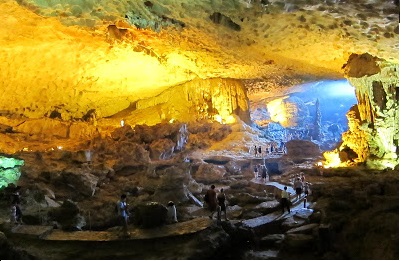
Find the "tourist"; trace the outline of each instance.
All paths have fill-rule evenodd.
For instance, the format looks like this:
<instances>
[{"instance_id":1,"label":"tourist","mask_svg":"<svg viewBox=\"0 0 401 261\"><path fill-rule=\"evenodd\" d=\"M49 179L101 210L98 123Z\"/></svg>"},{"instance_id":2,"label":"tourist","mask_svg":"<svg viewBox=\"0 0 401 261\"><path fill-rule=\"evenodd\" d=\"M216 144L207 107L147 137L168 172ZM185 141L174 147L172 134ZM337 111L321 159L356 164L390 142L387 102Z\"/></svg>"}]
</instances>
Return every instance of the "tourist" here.
<instances>
[{"instance_id":1,"label":"tourist","mask_svg":"<svg viewBox=\"0 0 401 261\"><path fill-rule=\"evenodd\" d=\"M22 212L19 204L17 203L15 203L16 212L15 213L15 220L17 224L22 224Z\"/></svg>"},{"instance_id":2,"label":"tourist","mask_svg":"<svg viewBox=\"0 0 401 261\"><path fill-rule=\"evenodd\" d=\"M167 205L167 223L169 224L173 223L177 223L178 222L177 217L177 213L175 205L173 201L169 201Z\"/></svg>"},{"instance_id":3,"label":"tourist","mask_svg":"<svg viewBox=\"0 0 401 261\"><path fill-rule=\"evenodd\" d=\"M262 168L262 179L265 183L267 180L267 170L266 166L263 165L261 168Z\"/></svg>"},{"instance_id":4,"label":"tourist","mask_svg":"<svg viewBox=\"0 0 401 261\"><path fill-rule=\"evenodd\" d=\"M258 165L255 165L254 168L255 181L258 177L258 174L259 170L258 169Z\"/></svg>"},{"instance_id":5,"label":"tourist","mask_svg":"<svg viewBox=\"0 0 401 261\"><path fill-rule=\"evenodd\" d=\"M10 222L16 224L22 224L22 212L20 207L18 203L16 202L15 202L11 205L11 209Z\"/></svg>"},{"instance_id":6,"label":"tourist","mask_svg":"<svg viewBox=\"0 0 401 261\"><path fill-rule=\"evenodd\" d=\"M258 149L256 145L254 147L254 153L255 157L257 157L258 151Z\"/></svg>"},{"instance_id":7,"label":"tourist","mask_svg":"<svg viewBox=\"0 0 401 261\"><path fill-rule=\"evenodd\" d=\"M281 140L280 143L279 148L281 152L282 150L282 153L285 153L285 145L284 141Z\"/></svg>"},{"instance_id":8,"label":"tourist","mask_svg":"<svg viewBox=\"0 0 401 261\"><path fill-rule=\"evenodd\" d=\"M302 190L303 185L300 178L298 177L295 182L294 184L294 188L296 192L297 198L297 200L301 198Z\"/></svg>"},{"instance_id":9,"label":"tourist","mask_svg":"<svg viewBox=\"0 0 401 261\"><path fill-rule=\"evenodd\" d=\"M281 193L281 197L280 204L282 209L282 213L284 214L285 208L289 211L287 212L290 213L290 194L291 193L287 192L287 187L285 186L283 191Z\"/></svg>"},{"instance_id":10,"label":"tourist","mask_svg":"<svg viewBox=\"0 0 401 261\"><path fill-rule=\"evenodd\" d=\"M309 195L309 183L307 182L305 182L304 187L304 193L306 197Z\"/></svg>"},{"instance_id":11,"label":"tourist","mask_svg":"<svg viewBox=\"0 0 401 261\"><path fill-rule=\"evenodd\" d=\"M304 183L305 181L305 177L303 172L299 173L301 174L301 182Z\"/></svg>"},{"instance_id":12,"label":"tourist","mask_svg":"<svg viewBox=\"0 0 401 261\"><path fill-rule=\"evenodd\" d=\"M11 205L11 209L10 222L15 224L19 223L17 221L17 206L16 206L17 204L15 203Z\"/></svg>"},{"instance_id":13,"label":"tourist","mask_svg":"<svg viewBox=\"0 0 401 261\"><path fill-rule=\"evenodd\" d=\"M14 190L14 191L12 195L12 204L16 203L19 204L21 203L20 195L20 191L21 187L19 186L17 186Z\"/></svg>"},{"instance_id":14,"label":"tourist","mask_svg":"<svg viewBox=\"0 0 401 261\"><path fill-rule=\"evenodd\" d=\"M13 220L15 224L22 224L22 212L20 206L21 200L20 195L20 191L21 187L19 186L17 186L14 191L12 195L12 208Z\"/></svg>"},{"instance_id":15,"label":"tourist","mask_svg":"<svg viewBox=\"0 0 401 261\"><path fill-rule=\"evenodd\" d=\"M211 185L211 188L206 192L205 199L206 204L207 202L208 208L211 213L209 216L210 219L212 219L214 214L216 211L217 205L217 201L215 187L214 185Z\"/></svg>"},{"instance_id":16,"label":"tourist","mask_svg":"<svg viewBox=\"0 0 401 261\"><path fill-rule=\"evenodd\" d=\"M226 206L225 202L226 198L223 188L221 188L220 191L217 196L218 206L218 220L221 221L221 213L224 212L224 215L225 221L228 221L227 216L226 210Z\"/></svg>"},{"instance_id":17,"label":"tourist","mask_svg":"<svg viewBox=\"0 0 401 261\"><path fill-rule=\"evenodd\" d=\"M259 156L262 157L262 147L260 146L259 145L258 150Z\"/></svg>"},{"instance_id":18,"label":"tourist","mask_svg":"<svg viewBox=\"0 0 401 261\"><path fill-rule=\"evenodd\" d=\"M122 194L117 204L118 204L118 212L120 219L122 223L122 227L123 237L127 237L129 236L128 227L128 221L129 217L128 204L126 203L127 197L125 194Z\"/></svg>"}]
</instances>

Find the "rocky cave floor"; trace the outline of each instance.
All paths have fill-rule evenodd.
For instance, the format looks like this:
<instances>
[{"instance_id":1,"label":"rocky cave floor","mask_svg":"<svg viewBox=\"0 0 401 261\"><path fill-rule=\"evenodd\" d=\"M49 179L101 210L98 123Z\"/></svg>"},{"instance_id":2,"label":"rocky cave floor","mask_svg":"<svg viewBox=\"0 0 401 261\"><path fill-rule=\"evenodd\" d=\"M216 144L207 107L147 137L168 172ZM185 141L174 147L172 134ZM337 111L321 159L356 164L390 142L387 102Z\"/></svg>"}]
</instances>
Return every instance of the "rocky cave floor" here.
<instances>
[{"instance_id":1,"label":"rocky cave floor","mask_svg":"<svg viewBox=\"0 0 401 261\"><path fill-rule=\"evenodd\" d=\"M152 144L149 140L160 140L155 133L147 129L145 139L136 128L136 138L130 135L130 130L119 130L112 133L111 138L95 141L92 145L94 156L92 164L86 163L84 151L73 152L56 150L41 154L25 152L18 154L26 163L19 183L22 187L22 209L24 213L24 225L36 226L40 225L57 226L49 235L14 233L18 230L9 224L9 206L7 200L1 198L0 217L1 239L0 258L5 259L333 259L399 259L399 170L368 170L361 166L342 168L323 169L322 173L314 166L319 157L303 158L291 154L270 156L264 160L259 157L255 158L242 148L227 150L194 150L174 155L165 160L157 160L168 142ZM127 193L130 206L137 206L147 202L156 202L164 206L170 199L177 203L178 224L146 227L134 220L130 226L133 236L130 240L121 240L115 237L119 233L112 208L121 193ZM289 186L291 193L294 180L300 172L304 173L312 191L304 209L303 200L293 200L292 212L288 215L282 215L277 199L284 185ZM207 219L208 213L202 206L202 196L212 183L217 189L224 188L227 198L229 221L218 222ZM264 163L276 163L282 169L282 174L271 174L268 183L254 178L253 165ZM201 143L203 131L191 129L186 147ZM220 141L225 139L224 129L206 129L209 139L218 133ZM79 209L69 220L65 218L74 209ZM156 210L148 219L154 221L158 214ZM71 231L72 221L75 228L79 226L82 231ZM133 139L148 140L148 146ZM75 203L66 207L65 202L69 200Z\"/></svg>"},{"instance_id":2,"label":"rocky cave floor","mask_svg":"<svg viewBox=\"0 0 401 261\"><path fill-rule=\"evenodd\" d=\"M105 239L98 235L87 236L88 240L84 242L85 234L78 235L81 239L68 238L72 232L61 233L55 241L43 241L24 236L10 236L13 251L17 258L40 259L190 259L309 259L397 259L398 252L398 172L388 171L372 173L354 169L325 170L324 175L313 173L314 169L303 169L313 192L308 197L307 208L304 208L303 200L295 202L291 208L291 214L283 215L276 205L264 208L258 207L252 211L247 209L259 202L255 197L249 199L246 207L239 211L235 206L228 206L228 221L218 222L207 218L208 212L201 208L191 217L197 224L191 229L184 225L180 228L175 225L164 225L165 231L137 228L130 224L132 237L128 240L106 239L110 243L104 243ZM261 195L261 190L266 184L277 183L291 185L293 177L288 175L271 176L270 181L266 183L260 179L245 178L250 184L234 192L226 190L229 199L233 197L229 194L248 191L251 196ZM329 245L325 251L321 230L330 227ZM0 213L3 226L9 215L8 209L3 204ZM108 229L115 237L119 233L117 228ZM249 234L249 228L240 224L247 224L255 231ZM242 233L242 239L233 235L238 232ZM226 187L226 184L216 184L217 188ZM212 242L215 246L211 248L205 241ZM269 221L262 221L263 217L270 217ZM88 248L97 250L87 252ZM257 223L252 228L252 221ZM183 248L188 250L178 251ZM195 238L200 236L201 240Z\"/></svg>"}]
</instances>

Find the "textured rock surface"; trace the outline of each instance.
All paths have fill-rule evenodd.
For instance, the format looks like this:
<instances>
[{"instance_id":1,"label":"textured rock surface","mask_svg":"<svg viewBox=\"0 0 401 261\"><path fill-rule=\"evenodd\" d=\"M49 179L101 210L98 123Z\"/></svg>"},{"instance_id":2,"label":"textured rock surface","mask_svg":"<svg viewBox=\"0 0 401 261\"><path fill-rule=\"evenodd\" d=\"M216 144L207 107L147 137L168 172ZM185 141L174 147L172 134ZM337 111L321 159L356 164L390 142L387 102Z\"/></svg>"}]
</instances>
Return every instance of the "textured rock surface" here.
<instances>
[{"instance_id":1,"label":"textured rock surface","mask_svg":"<svg viewBox=\"0 0 401 261\"><path fill-rule=\"evenodd\" d=\"M1 55L4 66L1 75L4 80L0 86L4 90L1 101L3 114L39 117L57 110L63 118L80 118L92 109L96 109L100 117L111 115L128 107L134 101L155 96L167 88L197 78L203 79L217 77L250 79L267 76L264 81L268 83L298 82L323 77L342 77L341 67L351 54L367 52L386 60L397 61L398 8L392 1L330 1L323 3L319 1L271 1L266 6L257 1L223 1L181 3L177 1L150 1L149 6L143 2L75 1L71 3L63 1L18 1L5 0L1 3L3 27L0 32L2 46Z\"/></svg>"},{"instance_id":2,"label":"textured rock surface","mask_svg":"<svg viewBox=\"0 0 401 261\"><path fill-rule=\"evenodd\" d=\"M343 65L348 62L344 72L357 89L362 122L367 119L367 142L373 155L369 158L365 152L357 153L361 159L369 159L369 164L374 167L386 164L374 162L376 157L394 162L397 130L394 126L394 138L384 130L390 123L388 118L398 118L395 98L383 94L399 88L394 83L398 78L391 68L398 65L398 2L390 1L291 1L222 1L181 3L173 0L159 0L142 2L78 1L22 1L2 0L0 6L3 11L0 16L5 25L0 29L0 63L4 64L0 73L2 94L0 98L1 152L12 153L21 150L43 150L43 144L49 144L48 149L58 146L74 146L94 136L108 136L124 120L133 126L137 124L155 125L162 122L208 120L229 123L240 120L250 124L247 92L252 94L252 99L258 99L259 95L283 96L290 85L325 78L340 78L344 76ZM306 118L300 112L301 106L286 106L292 110L287 125L292 126ZM153 148L169 157L171 145L158 143ZM367 91L372 85L376 89L384 88L384 92ZM376 137L384 137L378 145ZM382 121L382 114L391 116Z\"/></svg>"},{"instance_id":3,"label":"textured rock surface","mask_svg":"<svg viewBox=\"0 0 401 261\"><path fill-rule=\"evenodd\" d=\"M348 115L350 129L343 136L343 142L340 147L340 151L344 151L348 154L347 161L351 158L355 162L365 162L372 168L384 168L388 167L392 168L398 164L399 124L399 120L398 65L382 61L367 54L351 56L348 62L344 67L350 81L356 88L356 94L358 101L358 106L352 108ZM350 149L356 154L353 158L346 149Z\"/></svg>"}]
</instances>

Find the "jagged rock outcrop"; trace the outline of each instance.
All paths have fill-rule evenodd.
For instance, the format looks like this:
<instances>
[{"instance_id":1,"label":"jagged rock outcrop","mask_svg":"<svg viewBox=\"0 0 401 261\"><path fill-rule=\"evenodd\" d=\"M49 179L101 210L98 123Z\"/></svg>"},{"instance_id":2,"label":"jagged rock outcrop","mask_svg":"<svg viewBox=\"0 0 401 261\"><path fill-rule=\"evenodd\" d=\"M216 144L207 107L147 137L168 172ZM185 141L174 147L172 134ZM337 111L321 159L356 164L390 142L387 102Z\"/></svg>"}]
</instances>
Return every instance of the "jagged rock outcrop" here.
<instances>
[{"instance_id":1,"label":"jagged rock outcrop","mask_svg":"<svg viewBox=\"0 0 401 261\"><path fill-rule=\"evenodd\" d=\"M286 143L287 151L287 155L292 158L296 158L300 159L305 158L312 158L317 157L321 155L321 152L317 144L314 143L310 141L302 140L291 140Z\"/></svg>"},{"instance_id":2,"label":"jagged rock outcrop","mask_svg":"<svg viewBox=\"0 0 401 261\"><path fill-rule=\"evenodd\" d=\"M293 127L303 127L306 121L309 116L309 110L301 99L297 97L293 96L286 96L281 98L276 99L266 104L271 120L274 122L280 123L284 128Z\"/></svg>"},{"instance_id":3,"label":"jagged rock outcrop","mask_svg":"<svg viewBox=\"0 0 401 261\"><path fill-rule=\"evenodd\" d=\"M215 120L224 123L232 123L236 121L234 115L238 115L241 120L249 124L250 122L248 99L244 85L240 81L233 79L227 79L216 78L212 79L195 79L180 85L174 86L154 97L136 101L134 107L124 118L129 121L139 124L144 124L153 125L162 122L174 121L189 122L199 120Z\"/></svg>"},{"instance_id":4,"label":"jagged rock outcrop","mask_svg":"<svg viewBox=\"0 0 401 261\"><path fill-rule=\"evenodd\" d=\"M369 167L381 169L389 167L393 168L398 165L399 153L398 149L399 143L399 97L398 64L387 62L365 53L360 55L351 55L348 61L344 66L345 73L350 82L356 89L356 94L358 101L358 106L353 108L348 115L350 130L343 135L343 142L339 151L349 148L357 154L357 158L354 157L353 161L360 162L365 162Z\"/></svg>"},{"instance_id":5,"label":"jagged rock outcrop","mask_svg":"<svg viewBox=\"0 0 401 261\"><path fill-rule=\"evenodd\" d=\"M142 228L152 228L160 226L164 224L165 224L167 216L167 208L163 205L159 203L155 202L147 202L149 203L137 205L133 209L133 224Z\"/></svg>"}]
</instances>

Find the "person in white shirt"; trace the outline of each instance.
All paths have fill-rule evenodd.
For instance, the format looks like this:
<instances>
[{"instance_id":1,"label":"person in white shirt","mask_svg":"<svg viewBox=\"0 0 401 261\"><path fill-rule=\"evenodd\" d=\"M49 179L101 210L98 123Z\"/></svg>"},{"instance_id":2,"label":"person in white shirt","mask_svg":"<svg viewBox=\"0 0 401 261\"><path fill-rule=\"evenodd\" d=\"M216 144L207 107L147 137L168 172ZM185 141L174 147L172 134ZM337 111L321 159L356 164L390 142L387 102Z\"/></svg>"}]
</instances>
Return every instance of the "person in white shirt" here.
<instances>
[{"instance_id":1,"label":"person in white shirt","mask_svg":"<svg viewBox=\"0 0 401 261\"><path fill-rule=\"evenodd\" d=\"M177 213L175 205L173 201L169 201L167 205L167 223L169 224L173 223L177 223L178 222L177 217Z\"/></svg>"},{"instance_id":2,"label":"person in white shirt","mask_svg":"<svg viewBox=\"0 0 401 261\"><path fill-rule=\"evenodd\" d=\"M296 192L297 198L298 199L302 198L301 197L302 192L303 184L300 179L301 178L297 178L297 179L294 183L294 188Z\"/></svg>"},{"instance_id":3,"label":"person in white shirt","mask_svg":"<svg viewBox=\"0 0 401 261\"><path fill-rule=\"evenodd\" d=\"M128 205L126 202L127 197L124 193L123 195L122 193L121 198L118 202L118 213L122 221L123 227L123 236L125 237L129 236L128 229L128 222L129 216Z\"/></svg>"}]
</instances>

